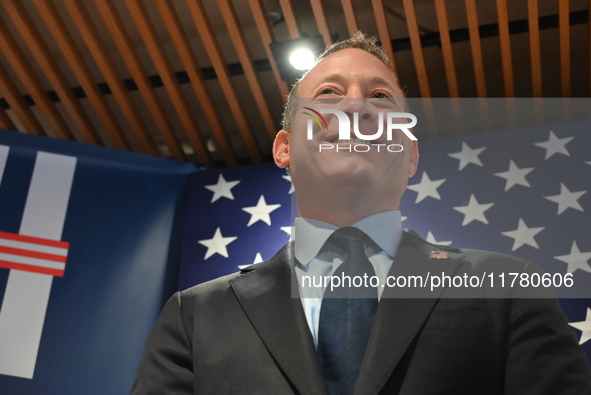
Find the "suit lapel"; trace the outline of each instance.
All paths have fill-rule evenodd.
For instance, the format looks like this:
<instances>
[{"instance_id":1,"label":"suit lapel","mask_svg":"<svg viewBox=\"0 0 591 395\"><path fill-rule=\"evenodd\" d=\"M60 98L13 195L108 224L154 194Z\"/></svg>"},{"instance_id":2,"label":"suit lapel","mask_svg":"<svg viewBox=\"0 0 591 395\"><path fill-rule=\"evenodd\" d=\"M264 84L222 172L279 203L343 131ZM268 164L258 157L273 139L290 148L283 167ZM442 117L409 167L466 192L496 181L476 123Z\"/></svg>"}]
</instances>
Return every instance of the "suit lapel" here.
<instances>
[{"instance_id":1,"label":"suit lapel","mask_svg":"<svg viewBox=\"0 0 591 395\"><path fill-rule=\"evenodd\" d=\"M294 258L291 242L270 260L263 264L257 265L256 269L241 275L230 282L238 300L255 329L284 374L288 377L300 393L326 394L326 389L310 333L300 299L291 297L291 288L296 280L293 272L293 267L290 263Z\"/></svg>"},{"instance_id":2,"label":"suit lapel","mask_svg":"<svg viewBox=\"0 0 591 395\"><path fill-rule=\"evenodd\" d=\"M355 392L359 394L378 394L392 375L410 345L428 317L445 288L440 289L428 298L407 298L395 288L386 288L380 300L368 347ZM432 266L445 266L446 274L454 274L464 256L453 252L449 252L449 258L445 260L434 260L429 258L430 246L419 240L418 236L412 235L406 230L394 259L389 276L407 276L411 274L417 274L417 268L426 273Z\"/></svg>"}]
</instances>

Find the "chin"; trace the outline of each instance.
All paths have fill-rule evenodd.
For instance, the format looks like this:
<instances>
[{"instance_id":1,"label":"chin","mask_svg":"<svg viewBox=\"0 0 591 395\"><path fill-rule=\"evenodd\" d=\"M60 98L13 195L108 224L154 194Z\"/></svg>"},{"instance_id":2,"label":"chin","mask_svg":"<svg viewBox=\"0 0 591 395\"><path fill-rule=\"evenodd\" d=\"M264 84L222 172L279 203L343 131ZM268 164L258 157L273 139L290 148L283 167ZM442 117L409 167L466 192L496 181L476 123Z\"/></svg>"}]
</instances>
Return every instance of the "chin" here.
<instances>
[{"instance_id":1,"label":"chin","mask_svg":"<svg viewBox=\"0 0 591 395\"><path fill-rule=\"evenodd\" d=\"M376 170L370 166L358 166L354 167L344 166L339 169L335 169L328 175L328 179L331 181L330 184L335 185L340 185L349 188L353 187L362 188L366 188L377 183Z\"/></svg>"}]
</instances>

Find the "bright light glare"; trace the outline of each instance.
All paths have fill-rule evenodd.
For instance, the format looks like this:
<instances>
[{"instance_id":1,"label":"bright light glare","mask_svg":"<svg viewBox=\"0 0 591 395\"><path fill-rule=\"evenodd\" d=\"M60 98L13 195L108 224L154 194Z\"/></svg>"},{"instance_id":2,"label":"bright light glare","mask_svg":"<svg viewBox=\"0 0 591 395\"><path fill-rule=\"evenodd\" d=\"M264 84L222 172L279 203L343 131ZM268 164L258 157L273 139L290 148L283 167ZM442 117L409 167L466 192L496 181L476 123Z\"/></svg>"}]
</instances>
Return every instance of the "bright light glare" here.
<instances>
[{"instance_id":1,"label":"bright light glare","mask_svg":"<svg viewBox=\"0 0 591 395\"><path fill-rule=\"evenodd\" d=\"M293 67L298 70L306 70L310 69L313 65L315 60L314 54L310 50L306 49L298 49L291 53L289 60Z\"/></svg>"}]
</instances>

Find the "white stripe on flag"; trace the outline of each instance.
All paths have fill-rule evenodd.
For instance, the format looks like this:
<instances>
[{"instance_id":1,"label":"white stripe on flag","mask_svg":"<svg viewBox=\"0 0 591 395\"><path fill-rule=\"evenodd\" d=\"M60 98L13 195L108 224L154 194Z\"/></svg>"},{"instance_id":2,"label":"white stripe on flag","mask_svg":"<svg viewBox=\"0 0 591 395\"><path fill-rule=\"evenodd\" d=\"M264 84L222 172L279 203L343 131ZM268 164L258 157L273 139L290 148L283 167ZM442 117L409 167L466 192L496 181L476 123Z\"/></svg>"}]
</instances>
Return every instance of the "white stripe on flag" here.
<instances>
[{"instance_id":1,"label":"white stripe on flag","mask_svg":"<svg viewBox=\"0 0 591 395\"><path fill-rule=\"evenodd\" d=\"M34 258L18 255L12 254L8 254L0 252L0 260L12 262L29 265L48 268L63 270L65 269L65 263L62 263L49 260Z\"/></svg>"},{"instance_id":2,"label":"white stripe on flag","mask_svg":"<svg viewBox=\"0 0 591 395\"><path fill-rule=\"evenodd\" d=\"M0 374L29 378L33 377L53 276L11 269L0 313ZM38 152L19 233L23 235L55 240L61 239L77 158L67 156Z\"/></svg>"},{"instance_id":3,"label":"white stripe on flag","mask_svg":"<svg viewBox=\"0 0 591 395\"><path fill-rule=\"evenodd\" d=\"M21 249L25 250L58 255L66 256L68 251L66 248L53 247L37 244L13 240L4 239L0 236L0 247L7 247Z\"/></svg>"},{"instance_id":4,"label":"white stripe on flag","mask_svg":"<svg viewBox=\"0 0 591 395\"><path fill-rule=\"evenodd\" d=\"M0 184L1 184L8 156L9 151L9 147L4 145L0 145Z\"/></svg>"}]
</instances>

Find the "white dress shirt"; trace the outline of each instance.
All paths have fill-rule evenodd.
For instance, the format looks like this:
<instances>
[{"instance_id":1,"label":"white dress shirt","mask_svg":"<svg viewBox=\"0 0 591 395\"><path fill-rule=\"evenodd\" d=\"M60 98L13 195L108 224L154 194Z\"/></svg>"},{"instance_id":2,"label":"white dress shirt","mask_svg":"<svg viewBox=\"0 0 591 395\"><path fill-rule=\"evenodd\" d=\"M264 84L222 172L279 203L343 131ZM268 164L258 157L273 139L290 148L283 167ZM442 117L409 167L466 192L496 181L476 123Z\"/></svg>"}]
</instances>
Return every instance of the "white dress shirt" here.
<instances>
[{"instance_id":1,"label":"white dress shirt","mask_svg":"<svg viewBox=\"0 0 591 395\"><path fill-rule=\"evenodd\" d=\"M299 285L301 300L306 317L315 345L317 345L318 324L324 287L302 287L302 276L331 276L343 261L340 251L328 249L320 251L327 240L338 227L324 222L312 219L298 217L295 219L294 252L297 261L295 270ZM366 246L365 252L375 271L376 275L380 280L380 284L384 284L402 236L402 228L400 211L396 210L379 213L366 218L352 225L366 233L379 247L378 251ZM378 287L378 300L383 292L383 287Z\"/></svg>"}]
</instances>

